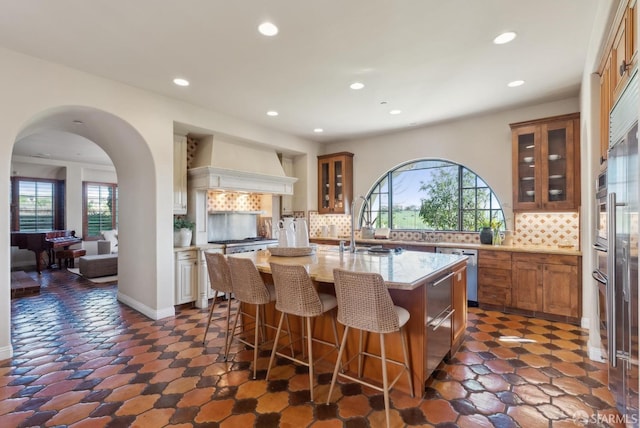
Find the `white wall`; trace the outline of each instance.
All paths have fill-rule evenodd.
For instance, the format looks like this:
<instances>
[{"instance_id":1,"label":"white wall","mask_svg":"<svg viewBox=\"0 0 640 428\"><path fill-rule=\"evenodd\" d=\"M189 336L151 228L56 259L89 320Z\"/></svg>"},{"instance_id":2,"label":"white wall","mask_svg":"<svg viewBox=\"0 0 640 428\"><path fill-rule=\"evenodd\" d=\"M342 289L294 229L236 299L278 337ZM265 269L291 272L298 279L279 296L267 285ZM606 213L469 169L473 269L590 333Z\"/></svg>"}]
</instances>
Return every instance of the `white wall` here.
<instances>
[{"instance_id":1,"label":"white wall","mask_svg":"<svg viewBox=\"0 0 640 428\"><path fill-rule=\"evenodd\" d=\"M118 298L152 318L159 318L173 314L173 181L173 136L175 123L187 124L212 133L219 132L261 145L279 148L295 153L317 153L317 147L313 143L175 100L4 49L0 49L0 92L4 95L0 107L0 181L9 182L13 146L18 137L33 128L57 129L65 112L78 113L85 124L91 124L91 139L111 157L116 169L120 195L120 248ZM11 356L10 323L10 278L9 209L0 210L0 275L4 276L0 283L0 361ZM9 185L0 186L0 200L9 201ZM77 224L80 214L68 218L69 223ZM74 181L82 175L74 171Z\"/></svg>"},{"instance_id":2,"label":"white wall","mask_svg":"<svg viewBox=\"0 0 640 428\"><path fill-rule=\"evenodd\" d=\"M579 99L575 97L567 99L457 120L426 127L414 128L398 133L327 145L324 149L325 153L348 151L354 153L354 195L365 195L384 173L401 163L420 158L437 158L449 160L466 166L485 180L497 195L508 219L512 219L511 132L509 124L517 122L580 111Z\"/></svg>"}]
</instances>

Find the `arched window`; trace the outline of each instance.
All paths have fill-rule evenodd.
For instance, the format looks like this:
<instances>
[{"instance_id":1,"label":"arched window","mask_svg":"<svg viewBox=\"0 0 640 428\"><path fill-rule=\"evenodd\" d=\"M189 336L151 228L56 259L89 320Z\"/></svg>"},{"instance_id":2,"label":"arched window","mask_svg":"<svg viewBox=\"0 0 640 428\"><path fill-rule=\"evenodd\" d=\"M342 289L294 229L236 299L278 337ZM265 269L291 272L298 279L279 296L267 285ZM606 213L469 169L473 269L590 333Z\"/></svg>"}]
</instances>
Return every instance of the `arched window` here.
<instances>
[{"instance_id":1,"label":"arched window","mask_svg":"<svg viewBox=\"0 0 640 428\"><path fill-rule=\"evenodd\" d=\"M364 226L368 223L377 228L386 227L394 229L465 231L477 231L486 226L499 224L500 229L504 230L504 214L498 199L486 182L466 167L452 162L435 159L423 159L405 163L387 172L375 185L367 197L367 204L360 209L360 225Z\"/></svg>"}]
</instances>

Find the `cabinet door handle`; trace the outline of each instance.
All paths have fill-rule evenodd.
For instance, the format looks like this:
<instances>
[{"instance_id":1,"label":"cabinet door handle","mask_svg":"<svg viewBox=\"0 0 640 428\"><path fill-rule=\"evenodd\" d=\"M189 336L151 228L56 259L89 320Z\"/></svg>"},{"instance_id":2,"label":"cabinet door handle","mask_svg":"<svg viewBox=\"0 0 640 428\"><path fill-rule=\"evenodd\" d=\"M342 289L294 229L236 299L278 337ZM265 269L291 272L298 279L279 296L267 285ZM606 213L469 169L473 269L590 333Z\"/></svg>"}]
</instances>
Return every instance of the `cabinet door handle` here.
<instances>
[{"instance_id":1,"label":"cabinet door handle","mask_svg":"<svg viewBox=\"0 0 640 428\"><path fill-rule=\"evenodd\" d=\"M623 60L619 68L619 72L620 76L623 76L628 69L629 69L631 64L625 62L627 61Z\"/></svg>"}]
</instances>

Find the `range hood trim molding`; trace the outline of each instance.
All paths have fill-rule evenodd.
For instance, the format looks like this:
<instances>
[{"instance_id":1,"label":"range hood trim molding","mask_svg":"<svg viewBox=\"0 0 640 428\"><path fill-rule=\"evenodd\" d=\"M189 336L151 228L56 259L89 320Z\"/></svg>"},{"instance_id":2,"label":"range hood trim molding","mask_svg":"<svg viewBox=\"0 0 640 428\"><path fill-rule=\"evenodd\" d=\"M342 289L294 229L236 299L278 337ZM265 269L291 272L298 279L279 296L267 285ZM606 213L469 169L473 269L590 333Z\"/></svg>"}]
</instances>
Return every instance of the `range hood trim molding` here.
<instances>
[{"instance_id":1,"label":"range hood trim molding","mask_svg":"<svg viewBox=\"0 0 640 428\"><path fill-rule=\"evenodd\" d=\"M207 166L188 169L189 183L189 187L195 190L213 190L238 191L256 193L264 193L286 195L293 195L293 185L298 179L294 177L267 175L235 170Z\"/></svg>"}]
</instances>

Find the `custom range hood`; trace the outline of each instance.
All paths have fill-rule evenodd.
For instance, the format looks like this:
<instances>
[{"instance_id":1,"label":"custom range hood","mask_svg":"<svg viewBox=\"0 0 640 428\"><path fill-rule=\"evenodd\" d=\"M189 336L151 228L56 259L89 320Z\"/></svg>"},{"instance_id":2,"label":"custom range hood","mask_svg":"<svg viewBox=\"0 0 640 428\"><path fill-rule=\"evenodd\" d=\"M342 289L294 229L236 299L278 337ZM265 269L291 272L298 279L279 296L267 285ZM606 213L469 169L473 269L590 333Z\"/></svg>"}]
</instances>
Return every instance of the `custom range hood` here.
<instances>
[{"instance_id":1,"label":"custom range hood","mask_svg":"<svg viewBox=\"0 0 640 428\"><path fill-rule=\"evenodd\" d=\"M223 136L204 136L199 139L188 171L189 187L195 190L207 190L212 189L256 193L265 193L285 195L293 195L293 186L298 178L286 176L275 150L254 145Z\"/></svg>"}]
</instances>

